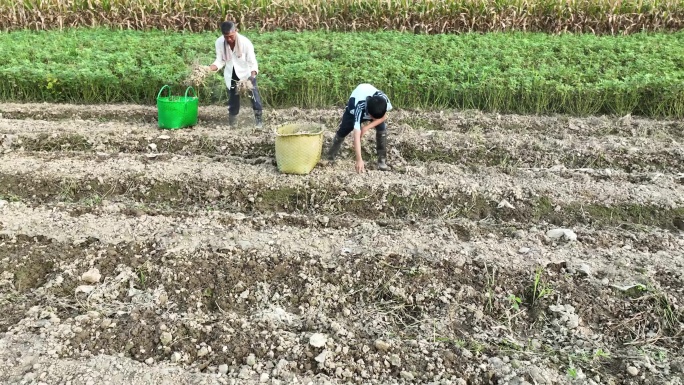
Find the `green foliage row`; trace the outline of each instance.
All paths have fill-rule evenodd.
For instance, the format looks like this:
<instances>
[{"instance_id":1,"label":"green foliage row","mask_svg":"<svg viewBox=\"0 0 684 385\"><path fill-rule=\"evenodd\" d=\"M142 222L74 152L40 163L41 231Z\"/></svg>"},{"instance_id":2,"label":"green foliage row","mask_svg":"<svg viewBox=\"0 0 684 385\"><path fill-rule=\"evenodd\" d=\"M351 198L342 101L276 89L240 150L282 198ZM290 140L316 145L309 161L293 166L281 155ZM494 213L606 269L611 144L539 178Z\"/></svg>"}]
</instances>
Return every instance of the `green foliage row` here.
<instances>
[{"instance_id":1,"label":"green foliage row","mask_svg":"<svg viewBox=\"0 0 684 385\"><path fill-rule=\"evenodd\" d=\"M630 113L655 117L684 117L684 33L666 34L636 34L618 37L589 35L512 33L445 35L418 35L396 32L360 33L304 32L247 32L256 48L261 74L259 78L263 98L269 107L299 106L304 107L342 106L357 83L369 82L386 92L398 108L473 108L489 111L525 113L564 113L582 115L601 113L620 114ZM207 65L213 61L215 34L72 29L64 31L35 32L21 31L0 35L0 99L7 101L34 101L84 103L108 103L121 102L153 104L160 86L166 84L174 85L174 95L185 90L181 85L195 59ZM222 76L214 75L207 86L199 88L200 104L222 103L227 97Z\"/></svg>"}]
</instances>

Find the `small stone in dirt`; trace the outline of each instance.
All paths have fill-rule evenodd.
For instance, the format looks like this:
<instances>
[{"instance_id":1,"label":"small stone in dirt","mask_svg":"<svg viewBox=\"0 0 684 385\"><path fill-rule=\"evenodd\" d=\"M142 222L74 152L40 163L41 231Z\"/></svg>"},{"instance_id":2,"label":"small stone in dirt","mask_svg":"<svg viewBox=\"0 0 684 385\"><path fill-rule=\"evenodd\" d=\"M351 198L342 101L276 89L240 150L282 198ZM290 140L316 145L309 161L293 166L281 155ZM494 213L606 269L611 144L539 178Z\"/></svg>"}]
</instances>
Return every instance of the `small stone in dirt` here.
<instances>
[{"instance_id":1,"label":"small stone in dirt","mask_svg":"<svg viewBox=\"0 0 684 385\"><path fill-rule=\"evenodd\" d=\"M461 352L462 356L467 359L469 359L473 357L473 353L468 350L469 349L462 349Z\"/></svg>"},{"instance_id":2,"label":"small stone in dirt","mask_svg":"<svg viewBox=\"0 0 684 385\"><path fill-rule=\"evenodd\" d=\"M390 346L390 344L386 342L379 339L375 341L375 347L379 350L384 352L389 350Z\"/></svg>"},{"instance_id":3,"label":"small stone in dirt","mask_svg":"<svg viewBox=\"0 0 684 385\"><path fill-rule=\"evenodd\" d=\"M228 370L228 365L226 364L220 364L218 368L218 372L223 375L227 374Z\"/></svg>"},{"instance_id":4,"label":"small stone in dirt","mask_svg":"<svg viewBox=\"0 0 684 385\"><path fill-rule=\"evenodd\" d=\"M101 275L98 269L97 268L93 268L86 272L81 276L81 280L86 282L89 283L96 283L100 281Z\"/></svg>"},{"instance_id":5,"label":"small stone in dirt","mask_svg":"<svg viewBox=\"0 0 684 385\"><path fill-rule=\"evenodd\" d=\"M504 361L504 360L498 357L491 357L488 361L489 364L494 371L500 375L506 375L506 374L510 373L511 369Z\"/></svg>"},{"instance_id":6,"label":"small stone in dirt","mask_svg":"<svg viewBox=\"0 0 684 385\"><path fill-rule=\"evenodd\" d=\"M569 241L575 241L577 240L577 236L575 232L571 230L567 230L564 235L565 239L566 239Z\"/></svg>"},{"instance_id":7,"label":"small stone in dirt","mask_svg":"<svg viewBox=\"0 0 684 385\"><path fill-rule=\"evenodd\" d=\"M153 365L154 363L154 358L151 357L149 358L146 360L145 359L145 363L149 365Z\"/></svg>"},{"instance_id":8,"label":"small stone in dirt","mask_svg":"<svg viewBox=\"0 0 684 385\"><path fill-rule=\"evenodd\" d=\"M525 237L525 231L520 229L515 231L512 234L513 237L516 238L521 239Z\"/></svg>"},{"instance_id":9,"label":"small stone in dirt","mask_svg":"<svg viewBox=\"0 0 684 385\"><path fill-rule=\"evenodd\" d=\"M0 200L0 208L8 204L8 201L4 200Z\"/></svg>"},{"instance_id":10,"label":"small stone in dirt","mask_svg":"<svg viewBox=\"0 0 684 385\"><path fill-rule=\"evenodd\" d=\"M535 366L531 366L530 368L529 366L528 372L533 381L538 384L545 384L550 383L539 368Z\"/></svg>"},{"instance_id":11,"label":"small stone in dirt","mask_svg":"<svg viewBox=\"0 0 684 385\"><path fill-rule=\"evenodd\" d=\"M490 365L495 368L498 368L504 366L504 363L502 359L498 357L492 357L487 361L489 361L489 365Z\"/></svg>"},{"instance_id":12,"label":"small stone in dirt","mask_svg":"<svg viewBox=\"0 0 684 385\"><path fill-rule=\"evenodd\" d=\"M401 364L401 359L397 354L393 354L390 358L390 361L391 365L399 367Z\"/></svg>"},{"instance_id":13,"label":"small stone in dirt","mask_svg":"<svg viewBox=\"0 0 684 385\"><path fill-rule=\"evenodd\" d=\"M319 355L315 357L315 361L316 361L320 363L324 363L327 357L327 350L323 350Z\"/></svg>"},{"instance_id":14,"label":"small stone in dirt","mask_svg":"<svg viewBox=\"0 0 684 385\"><path fill-rule=\"evenodd\" d=\"M220 192L216 189L214 188L210 188L205 194L208 198L213 199L215 199L219 197L220 196Z\"/></svg>"},{"instance_id":15,"label":"small stone in dirt","mask_svg":"<svg viewBox=\"0 0 684 385\"><path fill-rule=\"evenodd\" d=\"M316 333L311 336L309 340L309 344L315 347L319 348L324 346L327 342L327 337L324 335L320 333Z\"/></svg>"},{"instance_id":16,"label":"small stone in dirt","mask_svg":"<svg viewBox=\"0 0 684 385\"><path fill-rule=\"evenodd\" d=\"M401 377L406 380L410 381L414 379L414 375L412 373L405 371L401 371L400 374Z\"/></svg>"},{"instance_id":17,"label":"small stone in dirt","mask_svg":"<svg viewBox=\"0 0 684 385\"><path fill-rule=\"evenodd\" d=\"M41 320L37 320L34 325L35 325L36 328L42 328L50 326L52 323L51 324L50 320L44 319L39 319Z\"/></svg>"},{"instance_id":18,"label":"small stone in dirt","mask_svg":"<svg viewBox=\"0 0 684 385\"><path fill-rule=\"evenodd\" d=\"M162 332L160 336L160 341L164 346L169 345L172 341L172 334L169 332Z\"/></svg>"},{"instance_id":19,"label":"small stone in dirt","mask_svg":"<svg viewBox=\"0 0 684 385\"><path fill-rule=\"evenodd\" d=\"M166 140L170 139L170 136L166 135L162 135L158 136L158 139L162 140Z\"/></svg>"},{"instance_id":20,"label":"small stone in dirt","mask_svg":"<svg viewBox=\"0 0 684 385\"><path fill-rule=\"evenodd\" d=\"M248 366L252 366L256 365L256 358L254 354L250 354L246 359L246 363Z\"/></svg>"},{"instance_id":21,"label":"small stone in dirt","mask_svg":"<svg viewBox=\"0 0 684 385\"><path fill-rule=\"evenodd\" d=\"M547 230L546 236L552 239L559 239L562 237L570 241L573 241L577 239L577 235L575 234L573 230L569 229L559 228L557 229L552 229L548 231Z\"/></svg>"},{"instance_id":22,"label":"small stone in dirt","mask_svg":"<svg viewBox=\"0 0 684 385\"><path fill-rule=\"evenodd\" d=\"M81 285L77 287L76 286L75 293L77 293L82 292L86 294L92 292L95 288L94 286L90 285Z\"/></svg>"},{"instance_id":23,"label":"small stone in dirt","mask_svg":"<svg viewBox=\"0 0 684 385\"><path fill-rule=\"evenodd\" d=\"M260 376L260 382L263 383L267 383L269 379L269 374L267 373L262 373Z\"/></svg>"},{"instance_id":24,"label":"small stone in dirt","mask_svg":"<svg viewBox=\"0 0 684 385\"><path fill-rule=\"evenodd\" d=\"M585 276L590 276L591 274L591 268L586 264L581 264L578 269L578 272Z\"/></svg>"},{"instance_id":25,"label":"small stone in dirt","mask_svg":"<svg viewBox=\"0 0 684 385\"><path fill-rule=\"evenodd\" d=\"M112 324L112 320L108 318L104 318L101 322L101 326L102 328L106 328L110 326Z\"/></svg>"},{"instance_id":26,"label":"small stone in dirt","mask_svg":"<svg viewBox=\"0 0 684 385\"><path fill-rule=\"evenodd\" d=\"M636 367L632 366L628 366L627 369L628 374L630 374L632 376L637 376L639 373L638 369Z\"/></svg>"},{"instance_id":27,"label":"small stone in dirt","mask_svg":"<svg viewBox=\"0 0 684 385\"><path fill-rule=\"evenodd\" d=\"M521 247L518 252L521 254L526 254L530 252L530 248L526 247Z\"/></svg>"},{"instance_id":28,"label":"small stone in dirt","mask_svg":"<svg viewBox=\"0 0 684 385\"><path fill-rule=\"evenodd\" d=\"M173 362L175 363L180 361L182 357L180 352L174 352L171 356L171 362ZM219 369L220 371L220 366Z\"/></svg>"},{"instance_id":29,"label":"small stone in dirt","mask_svg":"<svg viewBox=\"0 0 684 385\"><path fill-rule=\"evenodd\" d=\"M542 347L542 343L537 339L532 339L531 341L531 345L533 350L540 350Z\"/></svg>"},{"instance_id":30,"label":"small stone in dirt","mask_svg":"<svg viewBox=\"0 0 684 385\"><path fill-rule=\"evenodd\" d=\"M154 143L149 143L148 146L151 151L156 151L157 149L157 145Z\"/></svg>"},{"instance_id":31,"label":"small stone in dirt","mask_svg":"<svg viewBox=\"0 0 684 385\"><path fill-rule=\"evenodd\" d=\"M90 319L95 320L100 318L100 313L92 310L87 312L87 315Z\"/></svg>"},{"instance_id":32,"label":"small stone in dirt","mask_svg":"<svg viewBox=\"0 0 684 385\"><path fill-rule=\"evenodd\" d=\"M199 357L203 357L209 354L209 352L207 348L205 347L203 347L198 351L197 356Z\"/></svg>"}]
</instances>

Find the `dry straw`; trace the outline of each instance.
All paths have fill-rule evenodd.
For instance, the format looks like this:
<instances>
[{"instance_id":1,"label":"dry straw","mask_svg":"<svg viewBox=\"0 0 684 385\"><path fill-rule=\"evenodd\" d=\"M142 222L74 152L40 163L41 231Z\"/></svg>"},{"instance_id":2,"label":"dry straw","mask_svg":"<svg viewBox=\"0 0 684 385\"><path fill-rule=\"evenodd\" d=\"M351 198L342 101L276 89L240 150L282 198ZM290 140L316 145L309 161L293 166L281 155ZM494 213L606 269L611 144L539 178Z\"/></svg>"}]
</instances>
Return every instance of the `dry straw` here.
<instances>
[{"instance_id":1,"label":"dry straw","mask_svg":"<svg viewBox=\"0 0 684 385\"><path fill-rule=\"evenodd\" d=\"M155 29L191 31L216 31L217 20L234 19L244 28L299 30L326 30L351 31L384 29L425 33L519 31L558 33L565 32L587 32L601 34L625 34L644 31L677 31L684 28L684 2L677 0L401 0L275 0L239 0L228 2L209 0L183 1L123 0L5 0L0 3L0 28L4 30L23 29L59 29L78 26L107 26L125 29Z\"/></svg>"},{"instance_id":2,"label":"dry straw","mask_svg":"<svg viewBox=\"0 0 684 385\"><path fill-rule=\"evenodd\" d=\"M207 80L213 73L208 66L200 64L196 59L191 66L191 71L189 75L184 82L184 85L189 86L199 87L205 85Z\"/></svg>"}]
</instances>

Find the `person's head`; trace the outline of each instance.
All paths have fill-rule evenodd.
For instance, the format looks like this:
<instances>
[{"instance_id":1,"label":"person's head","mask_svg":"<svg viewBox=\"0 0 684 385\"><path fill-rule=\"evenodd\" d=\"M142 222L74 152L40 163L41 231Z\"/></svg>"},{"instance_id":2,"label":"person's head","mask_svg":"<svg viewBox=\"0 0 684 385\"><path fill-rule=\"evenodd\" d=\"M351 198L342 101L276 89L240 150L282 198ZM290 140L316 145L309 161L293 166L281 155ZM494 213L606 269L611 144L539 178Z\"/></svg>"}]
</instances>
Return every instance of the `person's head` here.
<instances>
[{"instance_id":1,"label":"person's head","mask_svg":"<svg viewBox=\"0 0 684 385\"><path fill-rule=\"evenodd\" d=\"M233 44L235 41L237 33L237 29L235 23L231 21L226 21L222 22L220 27L223 35L225 39L229 44Z\"/></svg>"},{"instance_id":2,"label":"person's head","mask_svg":"<svg viewBox=\"0 0 684 385\"><path fill-rule=\"evenodd\" d=\"M370 116L375 119L379 119L383 117L387 110L387 102L383 97L379 96L373 96L368 98L367 103L367 110Z\"/></svg>"}]
</instances>

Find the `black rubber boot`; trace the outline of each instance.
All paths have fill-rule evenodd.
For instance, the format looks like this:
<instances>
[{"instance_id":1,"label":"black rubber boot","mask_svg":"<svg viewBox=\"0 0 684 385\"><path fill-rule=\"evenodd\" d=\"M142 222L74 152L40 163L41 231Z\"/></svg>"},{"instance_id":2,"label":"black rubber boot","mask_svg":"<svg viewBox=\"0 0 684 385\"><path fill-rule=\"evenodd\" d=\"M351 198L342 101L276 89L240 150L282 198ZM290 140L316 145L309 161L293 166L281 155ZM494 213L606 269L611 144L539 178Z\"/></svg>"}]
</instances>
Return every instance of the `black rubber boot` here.
<instances>
[{"instance_id":1,"label":"black rubber boot","mask_svg":"<svg viewBox=\"0 0 684 385\"><path fill-rule=\"evenodd\" d=\"M387 148L387 131L376 131L376 147L378 159L377 167L378 165L378 170L385 171L389 171L391 168L386 164Z\"/></svg>"},{"instance_id":2,"label":"black rubber boot","mask_svg":"<svg viewBox=\"0 0 684 385\"><path fill-rule=\"evenodd\" d=\"M262 128L263 126L262 116L262 112L260 111L256 111L255 114L255 127L258 128Z\"/></svg>"},{"instance_id":3,"label":"black rubber boot","mask_svg":"<svg viewBox=\"0 0 684 385\"><path fill-rule=\"evenodd\" d=\"M343 143L345 138L341 137L336 134L334 138L330 148L329 149L326 159L331 162L334 161Z\"/></svg>"},{"instance_id":4,"label":"black rubber boot","mask_svg":"<svg viewBox=\"0 0 684 385\"><path fill-rule=\"evenodd\" d=\"M229 113L229 125L232 129L233 128L237 126L237 115L230 115Z\"/></svg>"}]
</instances>

